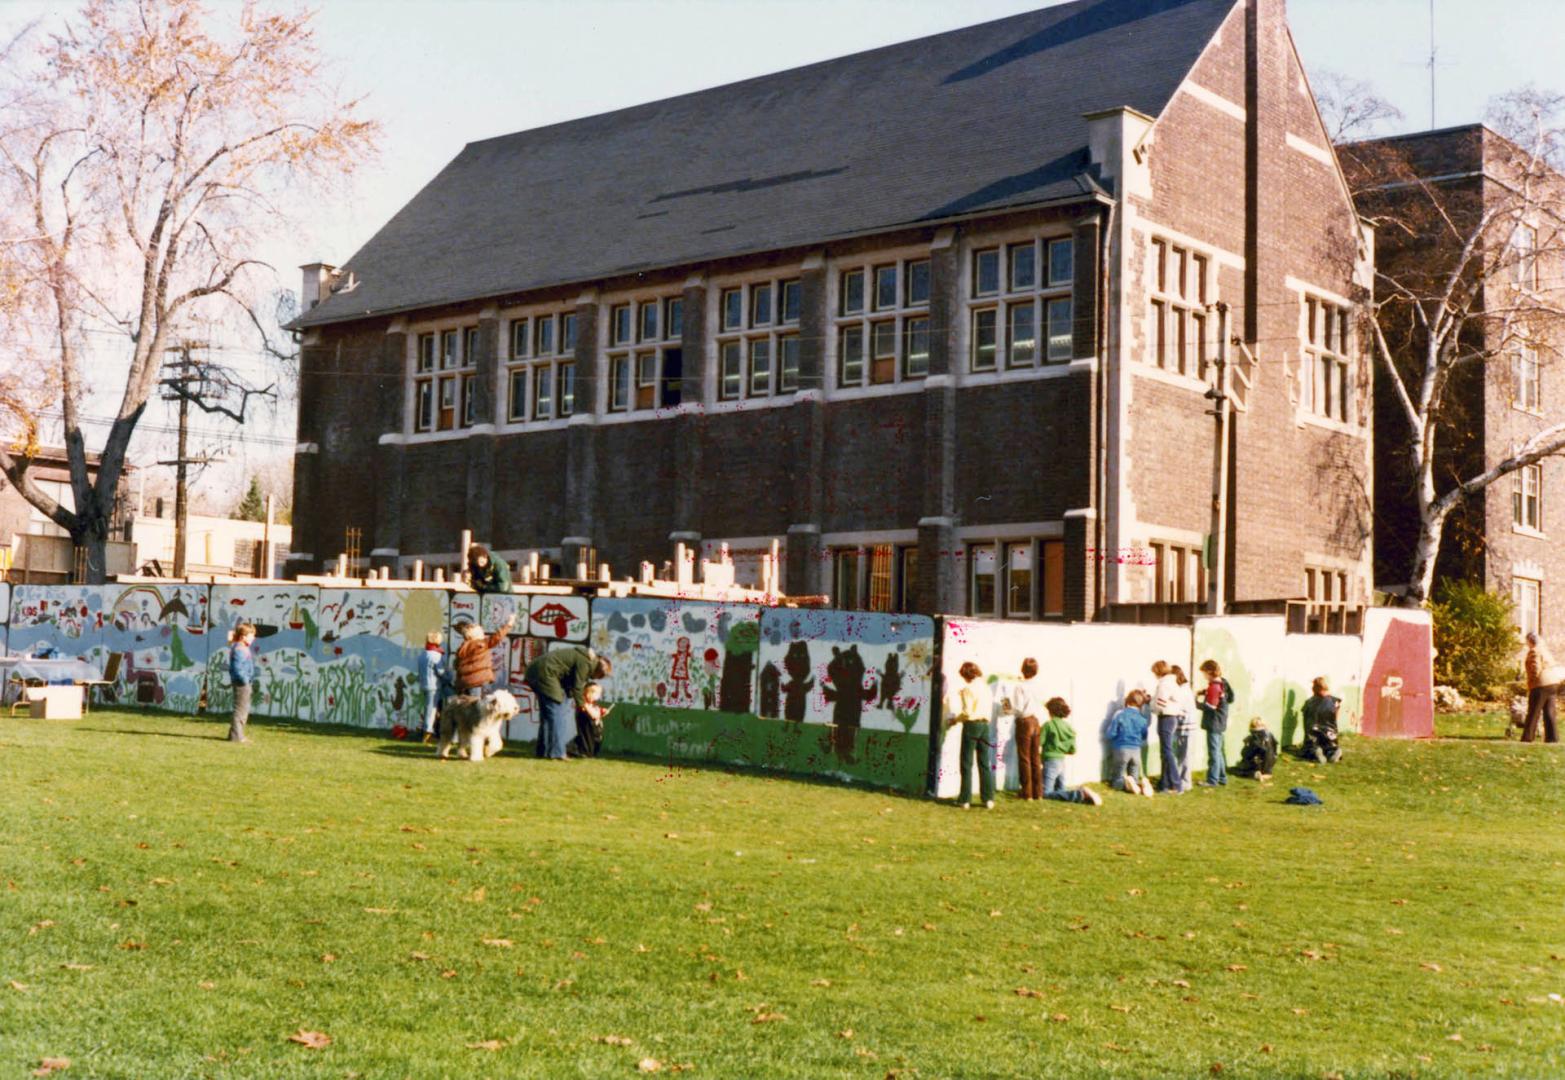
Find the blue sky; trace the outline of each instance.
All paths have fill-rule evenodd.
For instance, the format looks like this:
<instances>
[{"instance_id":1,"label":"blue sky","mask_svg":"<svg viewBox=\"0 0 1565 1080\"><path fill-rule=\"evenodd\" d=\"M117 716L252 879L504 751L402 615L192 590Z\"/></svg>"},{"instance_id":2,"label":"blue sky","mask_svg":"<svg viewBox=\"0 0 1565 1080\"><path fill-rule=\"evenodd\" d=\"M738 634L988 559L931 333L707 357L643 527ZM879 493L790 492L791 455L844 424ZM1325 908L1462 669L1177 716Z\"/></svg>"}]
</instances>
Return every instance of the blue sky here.
<instances>
[{"instance_id":1,"label":"blue sky","mask_svg":"<svg viewBox=\"0 0 1565 1080\"><path fill-rule=\"evenodd\" d=\"M469 141L612 109L1046 6L1035 0L696 0L327 0L319 6L318 39L343 94L366 97L366 110L385 124L381 155L341 194L296 208L298 227L270 238L264 252L285 287L298 288L297 265L312 260L342 263ZM1435 0L1438 126L1481 120L1489 97L1528 83L1565 90L1558 54L1565 43L1565 2L1554 0ZM1289 0L1290 23L1308 70L1330 69L1371 82L1406 113L1406 121L1386 132L1429 127L1429 0ZM56 0L0 0L0 30L69 9ZM268 426L276 442L246 452L275 453L292 440L292 410L284 410ZM233 7L225 0L208 0L214 8Z\"/></svg>"}]
</instances>

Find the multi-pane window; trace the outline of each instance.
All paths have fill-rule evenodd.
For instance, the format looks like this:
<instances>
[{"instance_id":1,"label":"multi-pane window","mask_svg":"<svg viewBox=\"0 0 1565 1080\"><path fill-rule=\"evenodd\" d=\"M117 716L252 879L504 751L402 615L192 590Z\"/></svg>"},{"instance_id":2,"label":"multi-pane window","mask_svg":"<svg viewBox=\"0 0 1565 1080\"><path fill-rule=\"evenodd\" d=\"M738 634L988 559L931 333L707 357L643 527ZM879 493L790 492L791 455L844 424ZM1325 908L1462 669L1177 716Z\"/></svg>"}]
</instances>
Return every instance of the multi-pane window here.
<instances>
[{"instance_id":1,"label":"multi-pane window","mask_svg":"<svg viewBox=\"0 0 1565 1080\"><path fill-rule=\"evenodd\" d=\"M799 329L802 307L801 282L797 277L722 288L719 292L717 350L718 360L717 397L728 400L790 394L800 388L800 344Z\"/></svg>"},{"instance_id":2,"label":"multi-pane window","mask_svg":"<svg viewBox=\"0 0 1565 1080\"><path fill-rule=\"evenodd\" d=\"M1518 468L1512 475L1512 495L1513 527L1520 529L1542 532L1541 501L1542 467L1539 463Z\"/></svg>"},{"instance_id":3,"label":"multi-pane window","mask_svg":"<svg viewBox=\"0 0 1565 1080\"><path fill-rule=\"evenodd\" d=\"M930 265L927 257L849 267L839 270L836 319L837 383L840 387L880 385L925 378L929 370L930 338L929 300L930 290Z\"/></svg>"},{"instance_id":4,"label":"multi-pane window","mask_svg":"<svg viewBox=\"0 0 1565 1080\"><path fill-rule=\"evenodd\" d=\"M1522 347L1518 352L1513 363L1513 384L1512 401L1515 408L1537 413L1541 407L1541 373L1539 360L1536 350L1530 347Z\"/></svg>"},{"instance_id":5,"label":"multi-pane window","mask_svg":"<svg viewBox=\"0 0 1565 1080\"><path fill-rule=\"evenodd\" d=\"M575 411L575 353L578 318L573 310L512 318L509 324L510 333L507 357L507 419L514 423L567 418Z\"/></svg>"},{"instance_id":6,"label":"multi-pane window","mask_svg":"<svg viewBox=\"0 0 1565 1080\"><path fill-rule=\"evenodd\" d=\"M476 373L478 346L478 332L476 326L421 334L416 339L414 365L413 428L415 432L449 431L473 426L476 414Z\"/></svg>"},{"instance_id":7,"label":"multi-pane window","mask_svg":"<svg viewBox=\"0 0 1565 1080\"><path fill-rule=\"evenodd\" d=\"M1541 622L1541 596L1542 584L1539 580L1517 577L1512 578L1512 595L1514 606L1514 613L1520 633L1524 636L1530 633L1542 633Z\"/></svg>"},{"instance_id":8,"label":"multi-pane window","mask_svg":"<svg viewBox=\"0 0 1565 1080\"><path fill-rule=\"evenodd\" d=\"M1517 226L1512 235L1512 245L1515 280L1518 286L1528 290L1535 289L1538 283L1536 261L1537 231L1534 227L1523 224Z\"/></svg>"},{"instance_id":9,"label":"multi-pane window","mask_svg":"<svg viewBox=\"0 0 1565 1080\"><path fill-rule=\"evenodd\" d=\"M1071 360L1073 353L1073 244L1069 238L1029 240L976 250L972 253L970 323L970 370L980 372L1026 368L1043 363Z\"/></svg>"},{"instance_id":10,"label":"multi-pane window","mask_svg":"<svg viewBox=\"0 0 1565 1080\"><path fill-rule=\"evenodd\" d=\"M1347 423L1352 413L1353 366L1350 356L1350 318L1348 309L1321 298L1306 295L1303 300L1304 337L1300 378L1300 402L1305 410L1315 415Z\"/></svg>"},{"instance_id":11,"label":"multi-pane window","mask_svg":"<svg viewBox=\"0 0 1565 1080\"><path fill-rule=\"evenodd\" d=\"M608 382L607 408L611 412L640 411L678 406L681 400L682 360L682 297L666 296L609 305L606 356Z\"/></svg>"},{"instance_id":12,"label":"multi-pane window","mask_svg":"<svg viewBox=\"0 0 1565 1080\"><path fill-rule=\"evenodd\" d=\"M885 612L910 611L917 570L917 546L900 546L887 543L833 549L831 553L833 573L832 594L834 605L840 609Z\"/></svg>"},{"instance_id":13,"label":"multi-pane window","mask_svg":"<svg viewBox=\"0 0 1565 1080\"><path fill-rule=\"evenodd\" d=\"M1152 265L1150 269L1149 359L1154 366L1183 375L1205 379L1213 345L1207 312L1211 273L1209 256L1156 236L1152 241Z\"/></svg>"},{"instance_id":14,"label":"multi-pane window","mask_svg":"<svg viewBox=\"0 0 1565 1080\"><path fill-rule=\"evenodd\" d=\"M1204 561L1199 547L1163 542L1153 542L1151 546L1155 578L1154 601L1158 603L1196 603L1206 600L1206 582Z\"/></svg>"},{"instance_id":15,"label":"multi-pane window","mask_svg":"<svg viewBox=\"0 0 1565 1080\"><path fill-rule=\"evenodd\" d=\"M969 544L969 610L972 615L1021 619L1058 618L1064 616L1064 543L1057 540L1010 540Z\"/></svg>"}]
</instances>

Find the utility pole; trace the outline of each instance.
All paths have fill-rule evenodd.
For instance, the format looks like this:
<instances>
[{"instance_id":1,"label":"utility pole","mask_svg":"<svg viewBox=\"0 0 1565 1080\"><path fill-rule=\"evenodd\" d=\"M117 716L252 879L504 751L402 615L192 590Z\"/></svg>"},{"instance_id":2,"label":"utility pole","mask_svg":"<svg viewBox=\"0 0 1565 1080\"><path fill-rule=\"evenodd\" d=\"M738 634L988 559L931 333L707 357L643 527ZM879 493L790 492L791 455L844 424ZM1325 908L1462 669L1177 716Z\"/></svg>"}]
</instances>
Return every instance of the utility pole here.
<instances>
[{"instance_id":1,"label":"utility pole","mask_svg":"<svg viewBox=\"0 0 1565 1080\"><path fill-rule=\"evenodd\" d=\"M1233 404L1229 378L1228 349L1228 304L1220 302L1215 305L1218 325L1218 347L1215 361L1216 381L1206 396L1215 400L1215 408L1210 414L1217 418L1217 444L1214 459L1211 533L1212 541L1210 546L1212 563L1209 579L1208 614L1224 615L1226 604L1226 579L1229 449Z\"/></svg>"},{"instance_id":2,"label":"utility pole","mask_svg":"<svg viewBox=\"0 0 1565 1080\"><path fill-rule=\"evenodd\" d=\"M175 547L172 573L175 578L185 578L187 570L188 514L188 465L203 464L209 459L191 459L188 454L188 419L190 402L199 392L205 377L191 359L192 351L205 349L204 345L185 341L170 351L179 354L179 359L168 362L166 366L174 369L175 374L160 381L165 388L164 400L178 400L179 410L177 451L176 460L157 463L161 465L173 465L176 471L175 516Z\"/></svg>"}]
</instances>

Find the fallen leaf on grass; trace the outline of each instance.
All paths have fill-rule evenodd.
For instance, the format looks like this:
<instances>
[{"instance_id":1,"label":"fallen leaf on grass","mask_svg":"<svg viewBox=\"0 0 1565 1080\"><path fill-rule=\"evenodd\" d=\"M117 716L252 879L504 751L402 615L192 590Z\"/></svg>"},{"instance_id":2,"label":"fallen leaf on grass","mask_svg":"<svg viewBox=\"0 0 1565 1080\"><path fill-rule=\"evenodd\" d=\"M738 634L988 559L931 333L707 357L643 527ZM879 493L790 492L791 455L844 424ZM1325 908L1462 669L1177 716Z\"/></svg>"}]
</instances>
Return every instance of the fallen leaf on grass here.
<instances>
[{"instance_id":1,"label":"fallen leaf on grass","mask_svg":"<svg viewBox=\"0 0 1565 1080\"><path fill-rule=\"evenodd\" d=\"M8 984L11 989L18 992L26 992L30 985L14 980L10 980Z\"/></svg>"},{"instance_id":2,"label":"fallen leaf on grass","mask_svg":"<svg viewBox=\"0 0 1565 1080\"><path fill-rule=\"evenodd\" d=\"M61 965L63 969L80 972L84 972L93 970L93 965L74 963L65 963Z\"/></svg>"},{"instance_id":3,"label":"fallen leaf on grass","mask_svg":"<svg viewBox=\"0 0 1565 1080\"><path fill-rule=\"evenodd\" d=\"M1295 1007L1291 1010L1295 1015L1302 1016L1308 1015L1309 1011L1307 1008Z\"/></svg>"},{"instance_id":4,"label":"fallen leaf on grass","mask_svg":"<svg viewBox=\"0 0 1565 1080\"><path fill-rule=\"evenodd\" d=\"M466 901L472 903L484 903L487 897L487 887L481 886L474 890L465 897Z\"/></svg>"},{"instance_id":5,"label":"fallen leaf on grass","mask_svg":"<svg viewBox=\"0 0 1565 1080\"><path fill-rule=\"evenodd\" d=\"M654 1073L659 1071L662 1067L661 1063L657 1059L648 1057L640 1060L637 1066L639 1072L646 1073Z\"/></svg>"},{"instance_id":6,"label":"fallen leaf on grass","mask_svg":"<svg viewBox=\"0 0 1565 1080\"><path fill-rule=\"evenodd\" d=\"M173 880L161 877L156 877L150 880L149 884L156 886L168 886L174 884Z\"/></svg>"},{"instance_id":7,"label":"fallen leaf on grass","mask_svg":"<svg viewBox=\"0 0 1565 1080\"><path fill-rule=\"evenodd\" d=\"M209 991L215 989L215 983L208 980L203 980L198 983L198 987L203 990Z\"/></svg>"},{"instance_id":8,"label":"fallen leaf on grass","mask_svg":"<svg viewBox=\"0 0 1565 1080\"><path fill-rule=\"evenodd\" d=\"M1430 962L1424 962L1420 964L1421 968L1435 973L1439 973L1442 971L1442 967L1438 963Z\"/></svg>"},{"instance_id":9,"label":"fallen leaf on grass","mask_svg":"<svg viewBox=\"0 0 1565 1080\"><path fill-rule=\"evenodd\" d=\"M1273 1052L1273 1046L1268 1043L1264 1043L1259 1048L1259 1052L1269 1054Z\"/></svg>"},{"instance_id":10,"label":"fallen leaf on grass","mask_svg":"<svg viewBox=\"0 0 1565 1080\"><path fill-rule=\"evenodd\" d=\"M30 936L36 934L41 930L53 927L56 923L51 919L45 919L30 927L28 932Z\"/></svg>"},{"instance_id":11,"label":"fallen leaf on grass","mask_svg":"<svg viewBox=\"0 0 1565 1080\"><path fill-rule=\"evenodd\" d=\"M1226 968L1229 972L1242 972L1248 970L1247 965L1239 963L1228 964Z\"/></svg>"},{"instance_id":12,"label":"fallen leaf on grass","mask_svg":"<svg viewBox=\"0 0 1565 1080\"><path fill-rule=\"evenodd\" d=\"M1319 960L1323 958L1323 954L1318 951L1311 949L1305 949L1300 951L1299 955L1308 960Z\"/></svg>"},{"instance_id":13,"label":"fallen leaf on grass","mask_svg":"<svg viewBox=\"0 0 1565 1080\"><path fill-rule=\"evenodd\" d=\"M1220 1075L1224 1070L1224 1065L1220 1062L1215 1062L1211 1064L1209 1071L1213 1075Z\"/></svg>"},{"instance_id":14,"label":"fallen leaf on grass","mask_svg":"<svg viewBox=\"0 0 1565 1080\"><path fill-rule=\"evenodd\" d=\"M1175 979L1170 981L1170 985L1181 988L1189 989L1191 985L1188 980L1180 979Z\"/></svg>"},{"instance_id":15,"label":"fallen leaf on grass","mask_svg":"<svg viewBox=\"0 0 1565 1080\"><path fill-rule=\"evenodd\" d=\"M875 1060L878 1056L874 1051L866 1047L855 1047L855 1055L870 1060Z\"/></svg>"},{"instance_id":16,"label":"fallen leaf on grass","mask_svg":"<svg viewBox=\"0 0 1565 1080\"><path fill-rule=\"evenodd\" d=\"M1023 986L1015 988L1014 993L1021 997L1042 998L1046 995L1041 991Z\"/></svg>"},{"instance_id":17,"label":"fallen leaf on grass","mask_svg":"<svg viewBox=\"0 0 1565 1080\"><path fill-rule=\"evenodd\" d=\"M468 1049L481 1050L492 1052L498 1051L507 1045L505 1041L494 1039L465 1044Z\"/></svg>"},{"instance_id":18,"label":"fallen leaf on grass","mask_svg":"<svg viewBox=\"0 0 1565 1080\"><path fill-rule=\"evenodd\" d=\"M836 1034L839 1039L851 1040L854 1036L854 1031L850 1027L837 1032Z\"/></svg>"},{"instance_id":19,"label":"fallen leaf on grass","mask_svg":"<svg viewBox=\"0 0 1565 1080\"><path fill-rule=\"evenodd\" d=\"M287 1036L287 1040L310 1049L322 1049L331 1044L332 1040L330 1036L323 1032L304 1030L303 1028L291 1035Z\"/></svg>"},{"instance_id":20,"label":"fallen leaf on grass","mask_svg":"<svg viewBox=\"0 0 1565 1080\"><path fill-rule=\"evenodd\" d=\"M811 981L810 985L817 987L829 987L833 984L830 979L823 978L819 978Z\"/></svg>"},{"instance_id":21,"label":"fallen leaf on grass","mask_svg":"<svg viewBox=\"0 0 1565 1080\"><path fill-rule=\"evenodd\" d=\"M604 1044L618 1046L633 1046L634 1040L628 1037L610 1034L612 1035L593 1036L593 1041Z\"/></svg>"},{"instance_id":22,"label":"fallen leaf on grass","mask_svg":"<svg viewBox=\"0 0 1565 1080\"><path fill-rule=\"evenodd\" d=\"M1137 897L1145 895L1144 889L1138 888L1132 888L1127 890L1127 895L1134 897Z\"/></svg>"},{"instance_id":23,"label":"fallen leaf on grass","mask_svg":"<svg viewBox=\"0 0 1565 1080\"><path fill-rule=\"evenodd\" d=\"M335 962L337 958L336 954L327 953L322 955L320 959L322 964L329 964Z\"/></svg>"},{"instance_id":24,"label":"fallen leaf on grass","mask_svg":"<svg viewBox=\"0 0 1565 1080\"><path fill-rule=\"evenodd\" d=\"M509 948L513 947L513 943L510 939L500 938L485 938L481 940L483 945L499 948Z\"/></svg>"},{"instance_id":25,"label":"fallen leaf on grass","mask_svg":"<svg viewBox=\"0 0 1565 1080\"><path fill-rule=\"evenodd\" d=\"M378 907L366 907L362 909L366 913L382 915L396 914L395 909Z\"/></svg>"},{"instance_id":26,"label":"fallen leaf on grass","mask_svg":"<svg viewBox=\"0 0 1565 1080\"><path fill-rule=\"evenodd\" d=\"M128 951L138 951L146 948L145 943L132 940L126 940L118 945L118 948Z\"/></svg>"},{"instance_id":27,"label":"fallen leaf on grass","mask_svg":"<svg viewBox=\"0 0 1565 1080\"><path fill-rule=\"evenodd\" d=\"M69 1058L59 1057L47 1057L41 1059L37 1068L33 1070L32 1075L36 1077L46 1077L56 1071L62 1071L68 1069L71 1064Z\"/></svg>"},{"instance_id":28,"label":"fallen leaf on grass","mask_svg":"<svg viewBox=\"0 0 1565 1080\"><path fill-rule=\"evenodd\" d=\"M457 973L454 969L441 970L440 977L444 979L451 979L456 977Z\"/></svg>"},{"instance_id":29,"label":"fallen leaf on grass","mask_svg":"<svg viewBox=\"0 0 1565 1080\"><path fill-rule=\"evenodd\" d=\"M411 959L417 961L426 961L430 959L429 955L421 951L414 951L409 954Z\"/></svg>"},{"instance_id":30,"label":"fallen leaf on grass","mask_svg":"<svg viewBox=\"0 0 1565 1080\"><path fill-rule=\"evenodd\" d=\"M784 1014L772 1012L757 1012L752 1019L752 1024L757 1024L786 1021L787 1017Z\"/></svg>"},{"instance_id":31,"label":"fallen leaf on grass","mask_svg":"<svg viewBox=\"0 0 1565 1080\"><path fill-rule=\"evenodd\" d=\"M1067 1014L1061 1013L1055 1013L1050 1016L1050 1020L1053 1022L1062 1023L1068 1022L1070 1018Z\"/></svg>"},{"instance_id":32,"label":"fallen leaf on grass","mask_svg":"<svg viewBox=\"0 0 1565 1080\"><path fill-rule=\"evenodd\" d=\"M1132 1011L1134 1005L1122 1004L1111 1004L1110 1008L1114 1011L1122 1013L1128 1013Z\"/></svg>"},{"instance_id":33,"label":"fallen leaf on grass","mask_svg":"<svg viewBox=\"0 0 1565 1080\"><path fill-rule=\"evenodd\" d=\"M1447 1041L1458 1042L1463 1042L1463 1036L1459 1033L1454 1033L1447 1037Z\"/></svg>"}]
</instances>

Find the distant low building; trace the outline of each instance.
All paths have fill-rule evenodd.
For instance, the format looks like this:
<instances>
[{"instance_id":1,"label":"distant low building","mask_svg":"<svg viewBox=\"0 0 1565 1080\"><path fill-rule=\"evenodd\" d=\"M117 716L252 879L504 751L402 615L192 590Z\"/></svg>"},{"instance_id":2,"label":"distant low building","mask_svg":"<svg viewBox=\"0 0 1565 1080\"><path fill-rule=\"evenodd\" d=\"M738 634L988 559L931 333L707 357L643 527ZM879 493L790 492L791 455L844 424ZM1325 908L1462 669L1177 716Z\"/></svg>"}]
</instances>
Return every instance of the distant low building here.
<instances>
[{"instance_id":1,"label":"distant low building","mask_svg":"<svg viewBox=\"0 0 1565 1080\"><path fill-rule=\"evenodd\" d=\"M77 556L67 532L26 499L4 477L0 475L0 567L10 582L61 583L71 580ZM32 482L68 509L75 509L67 455L63 448L44 447L35 455L28 474ZM123 541L132 501L128 485L135 468L127 463L122 472L111 522L108 573L130 572L130 551ZM99 455L87 454L88 478L96 482Z\"/></svg>"},{"instance_id":2,"label":"distant low building","mask_svg":"<svg viewBox=\"0 0 1565 1080\"><path fill-rule=\"evenodd\" d=\"M215 576L272 577L280 575L291 542L292 530L289 525L272 523L270 529L262 522L196 515L187 515L186 574L191 577ZM151 516L137 513L130 517L127 531L134 544L136 571L162 576L172 574L175 554L175 521L173 517ZM269 538L272 549L270 564L266 561L265 548Z\"/></svg>"}]
</instances>

